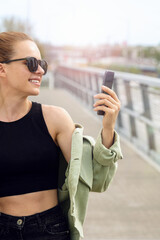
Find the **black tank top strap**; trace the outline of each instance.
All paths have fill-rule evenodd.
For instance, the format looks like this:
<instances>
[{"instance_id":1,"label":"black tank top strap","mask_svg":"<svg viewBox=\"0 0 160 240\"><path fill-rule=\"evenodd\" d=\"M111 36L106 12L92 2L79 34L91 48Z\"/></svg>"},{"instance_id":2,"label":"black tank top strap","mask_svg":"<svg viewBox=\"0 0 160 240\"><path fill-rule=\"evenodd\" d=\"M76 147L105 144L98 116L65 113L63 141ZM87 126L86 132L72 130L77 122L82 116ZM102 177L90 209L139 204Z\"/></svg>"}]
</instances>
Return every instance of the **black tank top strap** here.
<instances>
[{"instance_id":1,"label":"black tank top strap","mask_svg":"<svg viewBox=\"0 0 160 240\"><path fill-rule=\"evenodd\" d=\"M37 119L37 122L41 121L43 116L42 111L42 105L41 104L36 102L32 102L32 119L33 117L36 121Z\"/></svg>"},{"instance_id":2,"label":"black tank top strap","mask_svg":"<svg viewBox=\"0 0 160 240\"><path fill-rule=\"evenodd\" d=\"M32 102L32 118L37 122L35 123L41 127L41 129L44 133L49 135L49 137L51 137L47 127L46 123L44 119L42 108L42 104L36 102Z\"/></svg>"}]
</instances>

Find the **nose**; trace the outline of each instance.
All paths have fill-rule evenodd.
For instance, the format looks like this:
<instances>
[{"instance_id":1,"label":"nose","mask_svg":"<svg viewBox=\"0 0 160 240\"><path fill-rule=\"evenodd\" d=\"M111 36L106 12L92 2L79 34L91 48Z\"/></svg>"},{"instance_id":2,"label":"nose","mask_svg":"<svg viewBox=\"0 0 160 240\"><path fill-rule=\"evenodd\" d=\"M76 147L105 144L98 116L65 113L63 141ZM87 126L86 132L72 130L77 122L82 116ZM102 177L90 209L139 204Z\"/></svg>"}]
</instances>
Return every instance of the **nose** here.
<instances>
[{"instance_id":1,"label":"nose","mask_svg":"<svg viewBox=\"0 0 160 240\"><path fill-rule=\"evenodd\" d=\"M44 71L42 67L38 64L38 68L36 72L37 74L44 75Z\"/></svg>"}]
</instances>

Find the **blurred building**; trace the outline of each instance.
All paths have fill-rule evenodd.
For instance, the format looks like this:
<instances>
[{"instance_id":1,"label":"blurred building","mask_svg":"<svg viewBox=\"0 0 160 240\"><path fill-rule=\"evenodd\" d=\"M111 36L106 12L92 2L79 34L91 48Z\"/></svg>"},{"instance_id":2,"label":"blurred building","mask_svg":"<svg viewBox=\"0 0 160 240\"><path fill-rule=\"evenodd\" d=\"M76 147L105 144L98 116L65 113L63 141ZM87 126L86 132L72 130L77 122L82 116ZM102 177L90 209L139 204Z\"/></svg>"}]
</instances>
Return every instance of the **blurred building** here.
<instances>
[{"instance_id":1,"label":"blurred building","mask_svg":"<svg viewBox=\"0 0 160 240\"><path fill-rule=\"evenodd\" d=\"M143 72L151 75L157 71L157 63L156 59L152 58L145 58L142 53L143 48L137 46L129 47L125 44L117 44L113 45L105 44L104 45L96 46L74 47L76 46L56 46L46 45L45 48L46 56L52 70L57 64L65 64L83 66L92 65L103 66L101 65L108 66L116 66L128 68L136 68Z\"/></svg>"}]
</instances>

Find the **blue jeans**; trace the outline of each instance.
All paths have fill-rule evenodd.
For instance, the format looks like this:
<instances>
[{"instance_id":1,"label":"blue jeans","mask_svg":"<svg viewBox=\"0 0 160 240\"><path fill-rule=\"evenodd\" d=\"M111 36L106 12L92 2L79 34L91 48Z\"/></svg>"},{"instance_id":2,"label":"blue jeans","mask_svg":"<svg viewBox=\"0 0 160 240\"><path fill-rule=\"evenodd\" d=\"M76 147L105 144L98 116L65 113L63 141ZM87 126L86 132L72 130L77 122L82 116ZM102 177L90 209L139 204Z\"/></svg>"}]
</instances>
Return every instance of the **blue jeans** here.
<instances>
[{"instance_id":1,"label":"blue jeans","mask_svg":"<svg viewBox=\"0 0 160 240\"><path fill-rule=\"evenodd\" d=\"M9 214L0 213L0 240L70 240L68 226L65 218L59 206L59 205L56 206L43 212L28 216L24 216L20 217L8 215Z\"/></svg>"}]
</instances>

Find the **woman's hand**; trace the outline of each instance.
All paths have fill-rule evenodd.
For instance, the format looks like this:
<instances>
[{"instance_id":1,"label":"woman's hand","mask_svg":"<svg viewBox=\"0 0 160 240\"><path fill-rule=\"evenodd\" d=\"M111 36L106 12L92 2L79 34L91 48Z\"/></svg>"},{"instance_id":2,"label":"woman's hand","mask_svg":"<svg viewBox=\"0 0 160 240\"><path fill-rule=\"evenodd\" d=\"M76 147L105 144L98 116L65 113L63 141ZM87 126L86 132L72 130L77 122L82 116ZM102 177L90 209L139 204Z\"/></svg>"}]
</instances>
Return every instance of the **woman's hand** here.
<instances>
[{"instance_id":1,"label":"woman's hand","mask_svg":"<svg viewBox=\"0 0 160 240\"><path fill-rule=\"evenodd\" d=\"M102 90L109 94L101 93L100 93L94 96L95 99L100 99L93 105L94 107L94 111L96 111L101 110L105 112L103 119L103 130L102 132L103 144L108 148L112 145L113 141L114 133L114 129L117 117L120 110L120 102L115 92L111 89L105 86L102 86Z\"/></svg>"}]
</instances>

